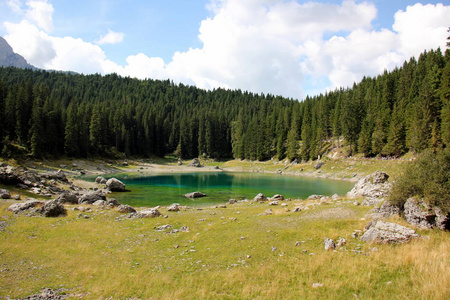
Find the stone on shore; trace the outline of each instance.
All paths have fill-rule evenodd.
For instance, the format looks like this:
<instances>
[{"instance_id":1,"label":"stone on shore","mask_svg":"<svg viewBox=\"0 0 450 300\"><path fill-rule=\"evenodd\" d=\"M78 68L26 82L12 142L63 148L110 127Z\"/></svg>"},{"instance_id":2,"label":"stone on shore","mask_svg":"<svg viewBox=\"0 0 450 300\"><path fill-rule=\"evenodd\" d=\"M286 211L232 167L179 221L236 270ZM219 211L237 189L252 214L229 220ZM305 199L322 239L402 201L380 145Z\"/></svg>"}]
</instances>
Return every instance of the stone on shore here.
<instances>
[{"instance_id":1,"label":"stone on shore","mask_svg":"<svg viewBox=\"0 0 450 300\"><path fill-rule=\"evenodd\" d=\"M129 205L127 205L123 204L125 205L120 205L117 207L117 211L120 213L136 213L136 210L132 207Z\"/></svg>"},{"instance_id":2,"label":"stone on shore","mask_svg":"<svg viewBox=\"0 0 450 300\"><path fill-rule=\"evenodd\" d=\"M101 184L106 184L107 182L107 181L104 177L100 176L98 176L95 180L96 183Z\"/></svg>"},{"instance_id":3,"label":"stone on shore","mask_svg":"<svg viewBox=\"0 0 450 300\"><path fill-rule=\"evenodd\" d=\"M106 181L106 188L113 192L124 192L126 189L126 185L122 182L119 180L115 178L112 178Z\"/></svg>"},{"instance_id":4,"label":"stone on shore","mask_svg":"<svg viewBox=\"0 0 450 300\"><path fill-rule=\"evenodd\" d=\"M388 196L392 185L388 181L389 175L380 171L374 173L362 178L357 182L353 188L347 195L350 198L365 197L365 202L364 200L363 205L373 205L382 202L384 198Z\"/></svg>"},{"instance_id":5,"label":"stone on shore","mask_svg":"<svg viewBox=\"0 0 450 300\"><path fill-rule=\"evenodd\" d=\"M195 198L206 197L207 195L203 193L196 191L197 192L192 192L184 195L184 197L189 198Z\"/></svg>"}]
</instances>

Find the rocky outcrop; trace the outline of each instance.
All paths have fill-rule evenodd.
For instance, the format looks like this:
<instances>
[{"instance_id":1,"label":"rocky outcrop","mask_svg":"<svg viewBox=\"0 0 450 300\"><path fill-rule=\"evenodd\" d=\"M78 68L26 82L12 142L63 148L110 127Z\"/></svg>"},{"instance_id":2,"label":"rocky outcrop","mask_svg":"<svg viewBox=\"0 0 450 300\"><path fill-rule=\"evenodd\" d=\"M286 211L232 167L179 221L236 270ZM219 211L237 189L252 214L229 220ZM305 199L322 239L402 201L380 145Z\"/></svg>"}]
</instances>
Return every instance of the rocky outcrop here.
<instances>
[{"instance_id":1,"label":"rocky outcrop","mask_svg":"<svg viewBox=\"0 0 450 300\"><path fill-rule=\"evenodd\" d=\"M22 56L14 52L12 48L8 43L3 37L0 37L0 66L7 67L13 67L22 68L35 69L35 67L29 64L28 63Z\"/></svg>"},{"instance_id":2,"label":"rocky outcrop","mask_svg":"<svg viewBox=\"0 0 450 300\"><path fill-rule=\"evenodd\" d=\"M67 214L67 212L63 205L59 203L56 199L47 201L45 202L34 199L30 199L22 203L16 203L11 205L7 210L14 212L15 214L26 213L30 215L41 215L45 217L54 217L63 216Z\"/></svg>"},{"instance_id":3,"label":"rocky outcrop","mask_svg":"<svg viewBox=\"0 0 450 300\"><path fill-rule=\"evenodd\" d=\"M184 197L189 198L195 198L206 197L207 195L203 193L196 191L197 192L192 192L184 195Z\"/></svg>"},{"instance_id":4,"label":"rocky outcrop","mask_svg":"<svg viewBox=\"0 0 450 300\"><path fill-rule=\"evenodd\" d=\"M444 214L440 208L436 207L432 207L426 203L425 203L423 199L410 198L404 203L403 213L405 220L412 225L418 228L423 229L438 228L442 230L450 230L450 214Z\"/></svg>"},{"instance_id":5,"label":"rocky outcrop","mask_svg":"<svg viewBox=\"0 0 450 300\"><path fill-rule=\"evenodd\" d=\"M366 215L369 217L373 219L383 219L388 218L395 215L399 216L401 213L401 207L398 205L393 204L387 200L386 200L380 205L382 206L373 209L370 214Z\"/></svg>"},{"instance_id":6,"label":"rocky outcrop","mask_svg":"<svg viewBox=\"0 0 450 300\"><path fill-rule=\"evenodd\" d=\"M43 201L39 201L35 199L30 199L22 203L15 203L8 207L8 210L14 212L12 213L18 214L29 210L32 209L43 206L44 204L44 202Z\"/></svg>"},{"instance_id":7,"label":"rocky outcrop","mask_svg":"<svg viewBox=\"0 0 450 300\"><path fill-rule=\"evenodd\" d=\"M122 182L119 180L115 178L112 178L106 181L106 188L113 192L122 192L126 191L126 185Z\"/></svg>"},{"instance_id":8,"label":"rocky outcrop","mask_svg":"<svg viewBox=\"0 0 450 300\"><path fill-rule=\"evenodd\" d=\"M390 223L378 220L379 221L372 221L367 224L365 233L361 236L361 240L368 243L385 244L396 244L407 243L413 238L420 237L413 229L393 223Z\"/></svg>"},{"instance_id":9,"label":"rocky outcrop","mask_svg":"<svg viewBox=\"0 0 450 300\"><path fill-rule=\"evenodd\" d=\"M198 167L196 168L202 167L201 163L198 158L194 158L188 165L188 167Z\"/></svg>"},{"instance_id":10,"label":"rocky outcrop","mask_svg":"<svg viewBox=\"0 0 450 300\"><path fill-rule=\"evenodd\" d=\"M365 202L364 200L363 205L373 205L382 202L384 198L388 196L392 185L388 181L389 175L380 171L376 172L358 180L358 181L353 188L347 195L350 198L365 197Z\"/></svg>"}]
</instances>

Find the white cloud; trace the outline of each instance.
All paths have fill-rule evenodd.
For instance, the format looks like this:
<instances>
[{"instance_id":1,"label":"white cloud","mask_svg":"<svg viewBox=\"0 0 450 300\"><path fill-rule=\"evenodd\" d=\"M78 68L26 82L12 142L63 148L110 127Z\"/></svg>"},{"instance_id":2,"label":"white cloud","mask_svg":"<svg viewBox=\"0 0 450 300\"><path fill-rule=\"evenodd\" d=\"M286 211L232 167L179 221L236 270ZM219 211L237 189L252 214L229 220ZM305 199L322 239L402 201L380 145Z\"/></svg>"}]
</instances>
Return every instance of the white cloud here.
<instances>
[{"instance_id":1,"label":"white cloud","mask_svg":"<svg viewBox=\"0 0 450 300\"><path fill-rule=\"evenodd\" d=\"M21 13L22 11L21 4L20 0L8 0L7 3L7 5L11 8L13 12L17 13Z\"/></svg>"},{"instance_id":2,"label":"white cloud","mask_svg":"<svg viewBox=\"0 0 450 300\"><path fill-rule=\"evenodd\" d=\"M53 27L52 15L54 10L52 5L47 2L47 0L31 0L26 2L28 8L26 12L26 18L34 23L47 32L51 31Z\"/></svg>"},{"instance_id":3,"label":"white cloud","mask_svg":"<svg viewBox=\"0 0 450 300\"><path fill-rule=\"evenodd\" d=\"M113 30L108 30L108 33L101 37L97 42L97 44L101 45L104 44L116 44L122 42L124 38L124 33L117 32L111 31Z\"/></svg>"},{"instance_id":4,"label":"white cloud","mask_svg":"<svg viewBox=\"0 0 450 300\"><path fill-rule=\"evenodd\" d=\"M83 73L100 73L105 74L113 72L126 76L141 78L170 79L208 89L221 87L284 95L301 99L309 92L350 85L364 76L374 76L386 69L392 69L413 55L417 56L425 49L444 47L447 35L447 17L450 13L450 6L417 4L395 14L393 29L372 30L371 24L378 13L374 4L367 2L344 1L341 5L310 2L302 4L292 0L213 0L209 6L213 15L200 23L199 38L204 46L174 53L171 61L165 62L160 57L150 57L143 53L128 56L124 67L108 59L100 46L70 37L54 37L47 33L51 25L52 9L44 8L47 1L27 1L28 9L24 12L25 19L18 24L3 23L8 33L5 37L15 51L21 54L31 63L39 67L62 70L71 70ZM122 42L123 34L110 31L96 43L100 44ZM20 7L20 1L10 0L10 7ZM332 34L336 36L324 39ZM312 82L315 86L309 87Z\"/></svg>"}]
</instances>

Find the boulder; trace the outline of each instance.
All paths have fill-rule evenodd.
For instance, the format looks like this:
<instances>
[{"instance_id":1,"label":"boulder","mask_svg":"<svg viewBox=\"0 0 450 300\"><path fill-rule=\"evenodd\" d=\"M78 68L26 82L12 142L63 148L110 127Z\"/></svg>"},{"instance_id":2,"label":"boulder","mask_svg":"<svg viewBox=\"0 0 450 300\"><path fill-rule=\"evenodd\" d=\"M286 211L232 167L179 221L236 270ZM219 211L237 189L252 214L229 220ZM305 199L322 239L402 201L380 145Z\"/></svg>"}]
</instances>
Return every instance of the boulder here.
<instances>
[{"instance_id":1,"label":"boulder","mask_svg":"<svg viewBox=\"0 0 450 300\"><path fill-rule=\"evenodd\" d=\"M39 212L45 217L55 217L64 216L68 213L67 212L63 205L58 202L58 200L54 199L56 200L51 200L46 202L41 208Z\"/></svg>"},{"instance_id":2,"label":"boulder","mask_svg":"<svg viewBox=\"0 0 450 300\"><path fill-rule=\"evenodd\" d=\"M339 238L337 242L338 242L336 246L339 247L343 247L347 242L347 240L346 239L341 237L342 238Z\"/></svg>"},{"instance_id":3,"label":"boulder","mask_svg":"<svg viewBox=\"0 0 450 300\"><path fill-rule=\"evenodd\" d=\"M196 191L197 192L192 192L184 195L184 197L189 198L196 198L208 196L206 194Z\"/></svg>"},{"instance_id":4,"label":"boulder","mask_svg":"<svg viewBox=\"0 0 450 300\"><path fill-rule=\"evenodd\" d=\"M106 197L102 192L98 191L93 191L95 192L90 192L83 195L79 197L79 199L78 203L81 204L91 204L97 201L98 200L106 200Z\"/></svg>"},{"instance_id":5,"label":"boulder","mask_svg":"<svg viewBox=\"0 0 450 300\"><path fill-rule=\"evenodd\" d=\"M113 207L120 206L120 203L115 199L113 198L111 198L107 200L107 205Z\"/></svg>"},{"instance_id":6,"label":"boulder","mask_svg":"<svg viewBox=\"0 0 450 300\"><path fill-rule=\"evenodd\" d=\"M274 195L271 199L273 201L282 201L284 200L284 196L279 194Z\"/></svg>"},{"instance_id":7,"label":"boulder","mask_svg":"<svg viewBox=\"0 0 450 300\"><path fill-rule=\"evenodd\" d=\"M256 195L253 200L257 202L266 201L268 201L268 199L264 194L260 193Z\"/></svg>"},{"instance_id":8,"label":"boulder","mask_svg":"<svg viewBox=\"0 0 450 300\"><path fill-rule=\"evenodd\" d=\"M57 197L57 201L62 204L78 204L79 200L79 196L78 194L71 191L64 191Z\"/></svg>"},{"instance_id":9,"label":"boulder","mask_svg":"<svg viewBox=\"0 0 450 300\"><path fill-rule=\"evenodd\" d=\"M124 192L126 189L126 187L124 183L119 180L115 178L112 178L108 180L107 179L106 186L110 191L115 192Z\"/></svg>"},{"instance_id":10,"label":"boulder","mask_svg":"<svg viewBox=\"0 0 450 300\"><path fill-rule=\"evenodd\" d=\"M174 203L170 205L167 209L169 211L176 212L180 211L180 209L181 205L177 203Z\"/></svg>"},{"instance_id":11,"label":"boulder","mask_svg":"<svg viewBox=\"0 0 450 300\"><path fill-rule=\"evenodd\" d=\"M318 161L314 166L315 169L317 170L321 168L324 164L324 162L320 161Z\"/></svg>"},{"instance_id":12,"label":"boulder","mask_svg":"<svg viewBox=\"0 0 450 300\"><path fill-rule=\"evenodd\" d=\"M132 207L128 205L119 205L117 209L118 212L121 213L136 213L136 210Z\"/></svg>"},{"instance_id":13,"label":"boulder","mask_svg":"<svg viewBox=\"0 0 450 300\"><path fill-rule=\"evenodd\" d=\"M373 205L382 202L384 198L388 196L392 185L388 181L389 176L385 173L380 171L376 171L375 173L369 175L362 178L357 182L353 188L347 195L350 198L365 197L364 205Z\"/></svg>"},{"instance_id":14,"label":"boulder","mask_svg":"<svg viewBox=\"0 0 450 300\"><path fill-rule=\"evenodd\" d=\"M202 166L198 158L194 158L188 165L190 167L198 167L196 168L202 167Z\"/></svg>"},{"instance_id":15,"label":"boulder","mask_svg":"<svg viewBox=\"0 0 450 300\"><path fill-rule=\"evenodd\" d=\"M378 220L379 221L372 221L367 224L365 233L362 235L360 239L365 242L371 243L382 244L396 244L407 243L413 238L420 237L413 229L393 223L390 223Z\"/></svg>"},{"instance_id":16,"label":"boulder","mask_svg":"<svg viewBox=\"0 0 450 300\"><path fill-rule=\"evenodd\" d=\"M450 214L444 214L440 208L436 207L432 207L425 203L423 199L409 198L404 205L404 209L403 214L406 221L410 224L418 228L423 229L438 228L443 230L450 229Z\"/></svg>"},{"instance_id":17,"label":"boulder","mask_svg":"<svg viewBox=\"0 0 450 300\"><path fill-rule=\"evenodd\" d=\"M65 174L62 170L59 170L56 172L45 173L41 175L43 178L51 180L57 180L65 182L69 181L68 180Z\"/></svg>"},{"instance_id":18,"label":"boulder","mask_svg":"<svg viewBox=\"0 0 450 300\"><path fill-rule=\"evenodd\" d=\"M274 206L278 205L280 203L277 201L271 201L270 200L269 205Z\"/></svg>"},{"instance_id":19,"label":"boulder","mask_svg":"<svg viewBox=\"0 0 450 300\"><path fill-rule=\"evenodd\" d=\"M132 217L137 218L152 218L161 216L161 213L155 208L150 208L148 209L147 209L134 213Z\"/></svg>"},{"instance_id":20,"label":"boulder","mask_svg":"<svg viewBox=\"0 0 450 300\"><path fill-rule=\"evenodd\" d=\"M329 250L334 250L336 248L336 244L335 243L332 239L326 238L325 237L324 244L324 249L328 251Z\"/></svg>"},{"instance_id":21,"label":"boulder","mask_svg":"<svg viewBox=\"0 0 450 300\"><path fill-rule=\"evenodd\" d=\"M35 199L30 199L22 203L15 203L8 207L8 210L13 212L16 214L21 213L28 210L33 209L40 206L44 205L44 203L43 201L39 201Z\"/></svg>"},{"instance_id":22,"label":"boulder","mask_svg":"<svg viewBox=\"0 0 450 300\"><path fill-rule=\"evenodd\" d=\"M98 200L96 201L92 204L92 205L104 207L107 205L107 201L103 200Z\"/></svg>"},{"instance_id":23,"label":"boulder","mask_svg":"<svg viewBox=\"0 0 450 300\"><path fill-rule=\"evenodd\" d=\"M101 184L106 184L107 182L107 181L104 177L98 176L95 180L96 183Z\"/></svg>"},{"instance_id":24,"label":"boulder","mask_svg":"<svg viewBox=\"0 0 450 300\"><path fill-rule=\"evenodd\" d=\"M3 199L9 199L11 198L11 194L10 194L9 190L5 189L0 189L0 198Z\"/></svg>"},{"instance_id":25,"label":"boulder","mask_svg":"<svg viewBox=\"0 0 450 300\"><path fill-rule=\"evenodd\" d=\"M395 215L399 216L401 213L401 208L399 205L395 205L390 202L386 200L382 203L380 207L374 208L368 216L372 218L373 219L381 219L388 218Z\"/></svg>"}]
</instances>

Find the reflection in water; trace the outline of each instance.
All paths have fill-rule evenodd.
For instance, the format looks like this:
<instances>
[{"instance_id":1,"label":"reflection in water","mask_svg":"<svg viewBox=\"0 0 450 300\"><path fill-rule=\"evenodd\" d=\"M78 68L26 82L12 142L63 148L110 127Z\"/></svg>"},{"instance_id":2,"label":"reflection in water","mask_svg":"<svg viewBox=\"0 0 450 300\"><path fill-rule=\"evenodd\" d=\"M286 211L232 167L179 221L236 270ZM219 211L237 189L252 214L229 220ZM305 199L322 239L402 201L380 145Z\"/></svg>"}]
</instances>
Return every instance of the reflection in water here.
<instances>
[{"instance_id":1,"label":"reflection in water","mask_svg":"<svg viewBox=\"0 0 450 300\"><path fill-rule=\"evenodd\" d=\"M349 182L336 180L328 180L293 176L251 173L235 173L221 172L215 173L173 174L156 175L143 177L125 177L118 175L113 176L124 181L131 193L115 193L112 197L116 198L122 203L137 206L167 205L175 202L188 205L197 204L201 205L222 203L227 201L231 198L240 199L252 199L258 192L270 197L276 194L282 194L287 198L300 198L304 199L313 194L331 195L335 193L343 195L350 190L353 184ZM208 197L193 200L182 197L182 195L194 191L198 191L206 193Z\"/></svg>"}]
</instances>

